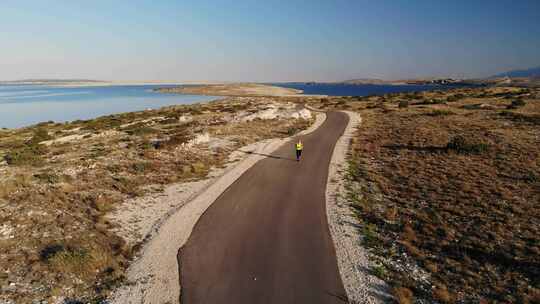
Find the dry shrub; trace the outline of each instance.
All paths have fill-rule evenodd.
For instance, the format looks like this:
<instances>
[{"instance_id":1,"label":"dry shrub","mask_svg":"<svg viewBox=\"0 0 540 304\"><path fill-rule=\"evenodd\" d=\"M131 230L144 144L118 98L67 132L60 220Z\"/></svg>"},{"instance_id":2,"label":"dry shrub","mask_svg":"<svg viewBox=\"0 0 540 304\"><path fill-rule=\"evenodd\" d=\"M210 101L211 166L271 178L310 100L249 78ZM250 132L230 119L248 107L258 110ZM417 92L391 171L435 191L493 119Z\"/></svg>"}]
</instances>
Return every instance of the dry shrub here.
<instances>
[{"instance_id":1,"label":"dry shrub","mask_svg":"<svg viewBox=\"0 0 540 304\"><path fill-rule=\"evenodd\" d=\"M398 287L393 289L393 293L396 299L399 304L412 304L414 300L414 296L412 291L410 289L403 287Z\"/></svg>"},{"instance_id":2,"label":"dry shrub","mask_svg":"<svg viewBox=\"0 0 540 304\"><path fill-rule=\"evenodd\" d=\"M509 111L504 111L500 113L500 116L511 120L515 122L520 123L536 125L536 126L540 125L540 115L538 114L531 114L517 113Z\"/></svg>"},{"instance_id":3,"label":"dry shrub","mask_svg":"<svg viewBox=\"0 0 540 304\"><path fill-rule=\"evenodd\" d=\"M9 165L22 166L26 165L29 166L38 166L42 165L44 161L42 156L48 152L47 147L36 143L37 144L31 144L25 145L21 147L13 149L9 151L4 155L4 159Z\"/></svg>"},{"instance_id":4,"label":"dry shrub","mask_svg":"<svg viewBox=\"0 0 540 304\"><path fill-rule=\"evenodd\" d=\"M188 129L185 129L181 130L177 133L170 136L169 140L165 141L162 146L166 147L173 148L182 144L186 143L190 140L194 138L194 135L187 130ZM155 148L161 148L161 146L157 147Z\"/></svg>"},{"instance_id":5,"label":"dry shrub","mask_svg":"<svg viewBox=\"0 0 540 304\"><path fill-rule=\"evenodd\" d=\"M526 105L525 101L524 101L521 99L515 99L517 100L513 100L510 105L507 106L507 109L516 109L522 107Z\"/></svg>"},{"instance_id":6,"label":"dry shrub","mask_svg":"<svg viewBox=\"0 0 540 304\"><path fill-rule=\"evenodd\" d=\"M463 154L479 154L484 152L488 150L488 144L481 142L477 142L470 138L460 135L454 137L450 140L446 146L446 149L455 151L455 152Z\"/></svg>"},{"instance_id":7,"label":"dry shrub","mask_svg":"<svg viewBox=\"0 0 540 304\"><path fill-rule=\"evenodd\" d=\"M386 209L385 214L385 219L390 222L395 222L397 219L398 213L398 209L396 206L392 206L392 207Z\"/></svg>"},{"instance_id":8,"label":"dry shrub","mask_svg":"<svg viewBox=\"0 0 540 304\"><path fill-rule=\"evenodd\" d=\"M427 115L432 116L446 116L456 114L453 112L448 110L436 109L429 112L428 111Z\"/></svg>"},{"instance_id":9,"label":"dry shrub","mask_svg":"<svg viewBox=\"0 0 540 304\"><path fill-rule=\"evenodd\" d=\"M407 251L408 252L414 257L421 259L425 256L424 255L420 249L419 249L414 245L408 241L400 241L399 243L403 246L404 246Z\"/></svg>"},{"instance_id":10,"label":"dry shrub","mask_svg":"<svg viewBox=\"0 0 540 304\"><path fill-rule=\"evenodd\" d=\"M413 228L408 224L406 224L403 229L402 235L402 239L405 241L409 242L413 242L417 241L417 237L415 232Z\"/></svg>"},{"instance_id":11,"label":"dry shrub","mask_svg":"<svg viewBox=\"0 0 540 304\"><path fill-rule=\"evenodd\" d=\"M433 298L438 301L442 303L452 303L453 301L453 299L451 295L447 289L446 286L440 285L433 290Z\"/></svg>"},{"instance_id":12,"label":"dry shrub","mask_svg":"<svg viewBox=\"0 0 540 304\"><path fill-rule=\"evenodd\" d=\"M105 213L112 210L115 202L114 199L104 195L99 195L92 200L92 206L97 210L103 213Z\"/></svg>"},{"instance_id":13,"label":"dry shrub","mask_svg":"<svg viewBox=\"0 0 540 304\"><path fill-rule=\"evenodd\" d=\"M208 169L205 163L201 162L196 162L191 164L191 172L195 174L201 175L205 175L208 170Z\"/></svg>"},{"instance_id":14,"label":"dry shrub","mask_svg":"<svg viewBox=\"0 0 540 304\"><path fill-rule=\"evenodd\" d=\"M47 130L43 128L37 128L34 132L34 134L32 138L30 139L29 144L37 144L43 141L49 140L53 138L49 135Z\"/></svg>"},{"instance_id":15,"label":"dry shrub","mask_svg":"<svg viewBox=\"0 0 540 304\"><path fill-rule=\"evenodd\" d=\"M110 267L113 263L113 258L111 253L101 248L95 248L87 249L74 246L68 246L61 244L55 244L45 247L41 252L42 260L48 264L51 268L59 273L66 273L75 275L80 278L87 278L95 276L98 273Z\"/></svg>"},{"instance_id":16,"label":"dry shrub","mask_svg":"<svg viewBox=\"0 0 540 304\"><path fill-rule=\"evenodd\" d=\"M438 269L438 268L437 264L429 262L428 262L425 264L425 268L429 271L434 274L435 273L437 273Z\"/></svg>"},{"instance_id":17,"label":"dry shrub","mask_svg":"<svg viewBox=\"0 0 540 304\"><path fill-rule=\"evenodd\" d=\"M0 184L0 198L5 198L9 196L11 194L17 191L31 186L32 184L32 178L30 175L24 174L17 174L14 178L10 179L7 180Z\"/></svg>"}]
</instances>

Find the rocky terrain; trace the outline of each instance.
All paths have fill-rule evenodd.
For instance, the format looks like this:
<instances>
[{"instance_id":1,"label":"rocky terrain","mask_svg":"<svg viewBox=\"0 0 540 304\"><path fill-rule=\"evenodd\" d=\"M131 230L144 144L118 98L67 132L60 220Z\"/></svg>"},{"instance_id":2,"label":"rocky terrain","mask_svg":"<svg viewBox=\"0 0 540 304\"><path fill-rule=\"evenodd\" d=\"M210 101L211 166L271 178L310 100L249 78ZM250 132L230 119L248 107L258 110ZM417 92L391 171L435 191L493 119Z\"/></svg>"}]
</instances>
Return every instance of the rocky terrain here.
<instances>
[{"instance_id":1,"label":"rocky terrain","mask_svg":"<svg viewBox=\"0 0 540 304\"><path fill-rule=\"evenodd\" d=\"M313 120L311 113L293 100L274 98L256 98L245 97L226 99L205 104L169 107L160 109L106 116L87 121L64 123L47 122L26 128L0 131L0 303L93 303L105 299L113 288L123 282L126 269L156 223L170 210L177 207L177 201L160 201L159 197L190 190L194 184L207 178L244 154L237 151L242 147L265 139L288 137L308 127Z\"/></svg>"},{"instance_id":2,"label":"rocky terrain","mask_svg":"<svg viewBox=\"0 0 540 304\"><path fill-rule=\"evenodd\" d=\"M498 86L360 97L232 97L211 103L121 114L63 124L48 122L26 128L0 131L0 303L59 303L98 302L106 298L112 289L125 282L125 271L160 219L183 202L170 197L189 197L192 189L200 189L206 180L242 157L245 147L265 139L287 137L307 127L313 120L312 113L298 105L304 101L317 108L346 110L359 113L363 120L351 139L344 190L337 195L341 204L349 205L354 218L348 222L369 254L369 272L388 283L398 303L538 303L540 298L540 217L538 205L540 201L540 89L533 87Z\"/></svg>"}]
</instances>

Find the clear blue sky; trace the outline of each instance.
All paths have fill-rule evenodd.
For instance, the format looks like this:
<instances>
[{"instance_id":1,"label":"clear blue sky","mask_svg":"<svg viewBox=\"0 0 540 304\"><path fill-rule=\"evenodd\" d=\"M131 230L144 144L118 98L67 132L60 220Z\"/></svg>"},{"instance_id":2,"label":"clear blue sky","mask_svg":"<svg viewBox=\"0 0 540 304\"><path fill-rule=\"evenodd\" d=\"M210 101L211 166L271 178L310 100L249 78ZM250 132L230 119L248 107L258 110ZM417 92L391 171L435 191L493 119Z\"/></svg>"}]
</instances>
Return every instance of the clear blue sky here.
<instances>
[{"instance_id":1,"label":"clear blue sky","mask_svg":"<svg viewBox=\"0 0 540 304\"><path fill-rule=\"evenodd\" d=\"M479 77L517 68L526 68L540 65L540 0L470 0L406 0L246 1L199 0L195 1L85 1L5 0L0 3L0 80L31 78L84 78L114 80L245 81L327 81L369 77L391 79L434 76Z\"/></svg>"}]
</instances>

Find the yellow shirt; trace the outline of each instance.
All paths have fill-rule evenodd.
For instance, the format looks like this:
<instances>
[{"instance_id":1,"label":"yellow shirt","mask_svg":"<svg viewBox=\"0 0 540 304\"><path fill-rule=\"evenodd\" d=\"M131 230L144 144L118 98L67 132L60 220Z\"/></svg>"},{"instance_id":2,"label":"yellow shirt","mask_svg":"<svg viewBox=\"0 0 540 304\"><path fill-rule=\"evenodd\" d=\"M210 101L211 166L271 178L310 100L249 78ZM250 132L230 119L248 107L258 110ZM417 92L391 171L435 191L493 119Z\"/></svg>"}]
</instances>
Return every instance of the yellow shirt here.
<instances>
[{"instance_id":1,"label":"yellow shirt","mask_svg":"<svg viewBox=\"0 0 540 304\"><path fill-rule=\"evenodd\" d=\"M297 143L296 146L296 150L302 150L303 148L303 144L301 143Z\"/></svg>"}]
</instances>

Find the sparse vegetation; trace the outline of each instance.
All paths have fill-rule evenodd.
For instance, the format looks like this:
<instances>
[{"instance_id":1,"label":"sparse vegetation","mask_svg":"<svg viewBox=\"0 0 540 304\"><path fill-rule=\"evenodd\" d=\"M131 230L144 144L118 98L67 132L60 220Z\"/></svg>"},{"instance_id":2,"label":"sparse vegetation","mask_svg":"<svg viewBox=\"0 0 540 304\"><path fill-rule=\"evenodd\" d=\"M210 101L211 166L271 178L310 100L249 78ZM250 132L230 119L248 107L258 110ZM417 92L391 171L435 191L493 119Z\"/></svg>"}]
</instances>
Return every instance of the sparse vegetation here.
<instances>
[{"instance_id":1,"label":"sparse vegetation","mask_svg":"<svg viewBox=\"0 0 540 304\"><path fill-rule=\"evenodd\" d=\"M98 303L105 298L113 287L120 283L131 258L141 245L128 243L114 232L116 224L107 217L127 199L144 195L153 189L161 189L169 183L194 181L206 177L213 167L222 167L227 163L229 154L242 146L264 139L288 136L306 128L311 120L280 117L269 119L244 119L247 115L256 114L274 103L287 111L295 111L297 98L229 98L206 104L168 107L162 109L121 114L62 124L44 123L30 127L0 132L0 211L1 227L12 234L0 236L0 302L8 299L18 303L37 301L56 302L61 296L71 303ZM15 287L3 289L13 283Z\"/></svg>"},{"instance_id":2,"label":"sparse vegetation","mask_svg":"<svg viewBox=\"0 0 540 304\"><path fill-rule=\"evenodd\" d=\"M353 110L359 111L363 118L362 125L352 143L348 172L349 184L345 196L351 203L361 224L359 230L375 264L384 266L384 276L381 269L373 269L373 273L389 282L398 303L413 303L417 301L444 303L536 303L540 289L540 214L537 206L540 201L540 169L538 161L538 145L540 102L535 99L525 99L507 111L508 100L524 94L520 88L484 87L457 89L446 92L425 92L415 98L425 101L395 112L405 95L389 96L383 106L369 106L380 101L374 97L363 103L353 103ZM453 115L425 115L436 111ZM330 98L327 103L332 107L339 108ZM448 100L448 104L424 100ZM450 102L445 96L459 96Z\"/></svg>"},{"instance_id":3,"label":"sparse vegetation","mask_svg":"<svg viewBox=\"0 0 540 304\"><path fill-rule=\"evenodd\" d=\"M4 156L4 160L10 165L19 166L25 166L23 165L32 166L41 166L44 162L43 155L47 153L48 149L44 146L40 145L36 143L29 143L28 145L24 145L20 147L14 148L5 152Z\"/></svg>"},{"instance_id":4,"label":"sparse vegetation","mask_svg":"<svg viewBox=\"0 0 540 304\"><path fill-rule=\"evenodd\" d=\"M414 300L413 293L410 289L403 287L396 287L393 292L396 299L399 304L412 304Z\"/></svg>"}]
</instances>

